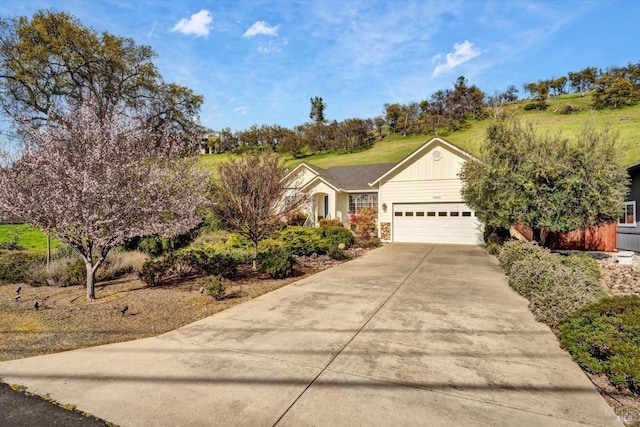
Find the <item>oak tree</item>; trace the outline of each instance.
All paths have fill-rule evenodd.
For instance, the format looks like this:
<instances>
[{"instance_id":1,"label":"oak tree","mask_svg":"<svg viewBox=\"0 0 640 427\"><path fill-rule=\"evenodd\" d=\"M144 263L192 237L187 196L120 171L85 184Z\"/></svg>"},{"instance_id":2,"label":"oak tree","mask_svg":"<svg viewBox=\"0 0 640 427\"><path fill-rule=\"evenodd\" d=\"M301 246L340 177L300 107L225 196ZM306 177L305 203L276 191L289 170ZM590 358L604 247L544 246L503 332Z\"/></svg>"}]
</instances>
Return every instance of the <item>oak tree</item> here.
<instances>
[{"instance_id":1,"label":"oak tree","mask_svg":"<svg viewBox=\"0 0 640 427\"><path fill-rule=\"evenodd\" d=\"M166 123L179 128L190 128L203 102L202 96L196 95L188 88L180 85L164 82L153 61L156 55L149 46L137 45L131 38L119 37L105 32L99 33L82 25L79 20L63 12L40 10L30 18L22 16L11 19L0 19L0 108L7 117L15 121L27 118L35 123L58 119L65 114L70 103L79 103L90 96L97 105L96 115L107 116L115 105L124 102L130 107L144 106L147 112L147 119L160 128Z\"/></svg>"}]
</instances>

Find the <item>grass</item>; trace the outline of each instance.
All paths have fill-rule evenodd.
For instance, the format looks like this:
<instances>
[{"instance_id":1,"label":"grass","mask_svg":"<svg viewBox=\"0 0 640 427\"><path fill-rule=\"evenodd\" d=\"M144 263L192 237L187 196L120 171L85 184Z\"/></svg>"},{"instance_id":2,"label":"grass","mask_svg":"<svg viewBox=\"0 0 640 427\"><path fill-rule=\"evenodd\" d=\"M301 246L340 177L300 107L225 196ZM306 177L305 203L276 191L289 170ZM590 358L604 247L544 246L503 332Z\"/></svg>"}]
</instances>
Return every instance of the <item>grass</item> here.
<instances>
[{"instance_id":1,"label":"grass","mask_svg":"<svg viewBox=\"0 0 640 427\"><path fill-rule=\"evenodd\" d=\"M15 243L27 250L46 250L47 244L47 235L39 229L27 224L0 224L0 244L6 243L8 244ZM61 243L52 237L51 240L51 248L53 249L59 246Z\"/></svg>"},{"instance_id":2,"label":"grass","mask_svg":"<svg viewBox=\"0 0 640 427\"><path fill-rule=\"evenodd\" d=\"M514 114L525 121L533 123L540 131L559 132L570 137L578 134L589 119L598 127L608 125L619 132L619 142L624 152L624 163L630 163L640 159L640 104L630 107L594 111L590 109L591 96L586 95L570 94L548 99L549 107L546 111L534 110L525 111L524 107L531 100L522 100L502 106L508 114ZM395 162L399 161L430 139L434 135L391 135L377 142L370 148L353 153L335 152L308 155L300 159L294 159L289 155L285 155L284 167L292 169L303 161L324 168L335 166L356 165ZM441 134L441 136L471 154L478 155L491 119L470 121L465 129L451 133ZM226 153L201 156L201 163L205 168L215 170L218 164L232 157L237 159L239 156ZM567 104L580 107L580 111L567 115L556 112Z\"/></svg>"}]
</instances>

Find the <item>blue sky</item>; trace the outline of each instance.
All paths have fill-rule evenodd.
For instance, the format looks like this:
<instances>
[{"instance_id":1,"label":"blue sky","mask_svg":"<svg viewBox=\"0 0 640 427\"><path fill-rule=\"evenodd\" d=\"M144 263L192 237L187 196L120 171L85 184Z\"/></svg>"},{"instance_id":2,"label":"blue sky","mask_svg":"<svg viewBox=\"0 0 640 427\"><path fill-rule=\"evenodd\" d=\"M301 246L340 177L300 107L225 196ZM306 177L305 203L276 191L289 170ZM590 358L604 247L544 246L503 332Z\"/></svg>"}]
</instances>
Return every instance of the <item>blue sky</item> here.
<instances>
[{"instance_id":1,"label":"blue sky","mask_svg":"<svg viewBox=\"0 0 640 427\"><path fill-rule=\"evenodd\" d=\"M522 83L559 76L589 66L604 67L640 61L640 0L600 1L531 1L527 0L473 1L398 0L394 1L308 0L304 1L78 0L3 0L0 4L0 15L4 18L20 15L30 16L40 8L68 12L96 30L133 38L139 44L150 45L158 55L156 62L165 80L188 86L206 98L201 113L201 124L216 130L226 127L237 130L265 123L291 127L309 120L310 97L321 96L327 105L326 118L341 120L352 117L368 118L382 114L384 103L405 103L427 99L435 90L450 88L461 74L489 95L512 84L522 92Z\"/></svg>"}]
</instances>

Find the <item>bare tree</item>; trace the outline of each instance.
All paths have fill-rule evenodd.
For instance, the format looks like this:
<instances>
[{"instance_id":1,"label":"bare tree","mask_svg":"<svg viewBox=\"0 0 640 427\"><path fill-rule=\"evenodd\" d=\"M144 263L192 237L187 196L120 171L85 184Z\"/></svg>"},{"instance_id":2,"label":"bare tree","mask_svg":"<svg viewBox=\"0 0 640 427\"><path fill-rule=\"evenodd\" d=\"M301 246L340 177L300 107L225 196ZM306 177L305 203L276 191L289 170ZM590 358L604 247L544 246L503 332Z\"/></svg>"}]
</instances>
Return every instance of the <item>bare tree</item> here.
<instances>
[{"instance_id":1,"label":"bare tree","mask_svg":"<svg viewBox=\"0 0 640 427\"><path fill-rule=\"evenodd\" d=\"M307 200L307 196L299 191L287 192L287 190L295 187L292 176L283 176L279 155L267 152L256 155L248 155L236 160L232 159L219 165L218 176L212 183L213 212L227 228L249 239L253 244L253 270L257 269L257 255L259 242L272 234L284 225L289 214L302 208Z\"/></svg>"}]
</instances>

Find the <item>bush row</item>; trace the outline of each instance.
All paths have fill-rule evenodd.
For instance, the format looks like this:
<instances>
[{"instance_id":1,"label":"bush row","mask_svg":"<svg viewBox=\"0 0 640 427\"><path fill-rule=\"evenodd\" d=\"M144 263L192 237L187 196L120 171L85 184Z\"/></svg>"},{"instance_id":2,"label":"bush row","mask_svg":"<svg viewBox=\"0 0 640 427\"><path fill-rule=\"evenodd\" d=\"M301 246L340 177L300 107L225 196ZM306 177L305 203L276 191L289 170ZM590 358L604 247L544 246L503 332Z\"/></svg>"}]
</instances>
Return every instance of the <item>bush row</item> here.
<instances>
[{"instance_id":1,"label":"bush row","mask_svg":"<svg viewBox=\"0 0 640 427\"><path fill-rule=\"evenodd\" d=\"M0 250L0 282L21 283L26 281L30 270L36 265L45 262L45 255L39 252L33 251Z\"/></svg>"},{"instance_id":2,"label":"bush row","mask_svg":"<svg viewBox=\"0 0 640 427\"><path fill-rule=\"evenodd\" d=\"M139 272L140 279L150 286L154 286L171 277L182 277L192 274L201 274L229 278L233 277L240 262L240 261L233 253L225 252L220 252L211 247L199 247L195 248L186 248L168 254L164 256L147 260L142 266Z\"/></svg>"},{"instance_id":3,"label":"bush row","mask_svg":"<svg viewBox=\"0 0 640 427\"><path fill-rule=\"evenodd\" d=\"M585 255L572 255L566 256L552 253L548 250L528 242L512 241L506 243L500 252L499 259L501 265L504 269L511 287L530 301L530 308L537 320L554 327L570 314L585 305L599 300L608 294L599 283L599 269L595 260Z\"/></svg>"},{"instance_id":4,"label":"bush row","mask_svg":"<svg viewBox=\"0 0 640 427\"><path fill-rule=\"evenodd\" d=\"M57 253L48 266L43 262L32 266L31 270L27 273L25 281L32 286L55 285L63 287L86 284L86 267L84 262L76 253L66 253ZM133 272L139 270L148 257L143 253L135 251L128 251L112 250L96 272L96 281L112 280Z\"/></svg>"}]
</instances>

